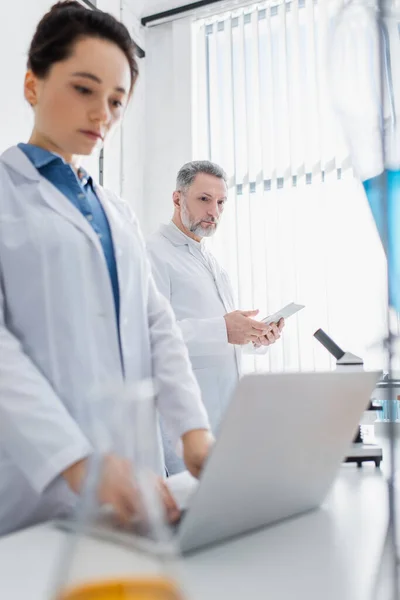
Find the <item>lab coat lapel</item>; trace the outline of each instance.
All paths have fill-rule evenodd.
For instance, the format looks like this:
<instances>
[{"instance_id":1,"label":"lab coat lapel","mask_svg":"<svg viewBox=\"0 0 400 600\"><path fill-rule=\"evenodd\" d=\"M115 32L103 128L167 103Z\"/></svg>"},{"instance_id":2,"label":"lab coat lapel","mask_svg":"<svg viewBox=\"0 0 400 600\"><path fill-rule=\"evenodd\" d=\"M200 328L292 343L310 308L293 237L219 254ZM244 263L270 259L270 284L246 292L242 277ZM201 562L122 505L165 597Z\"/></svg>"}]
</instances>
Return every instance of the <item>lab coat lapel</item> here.
<instances>
[{"instance_id":1,"label":"lab coat lapel","mask_svg":"<svg viewBox=\"0 0 400 600\"><path fill-rule=\"evenodd\" d=\"M27 157L18 147L12 147L3 154L1 159L30 183L32 192L37 191L38 200L42 201L53 210L71 223L91 240L99 251L102 253L101 245L96 234L90 225L76 207L51 183L40 174Z\"/></svg>"},{"instance_id":2,"label":"lab coat lapel","mask_svg":"<svg viewBox=\"0 0 400 600\"><path fill-rule=\"evenodd\" d=\"M225 308L226 312L228 313L234 310L232 303L229 299L229 291L227 287L230 284L226 280L221 270L218 265L218 273L214 276L217 288L220 296Z\"/></svg>"},{"instance_id":3,"label":"lab coat lapel","mask_svg":"<svg viewBox=\"0 0 400 600\"><path fill-rule=\"evenodd\" d=\"M91 240L99 251L102 253L101 245L96 234L91 226L76 207L52 184L44 178L41 178L39 185L40 196L47 205L71 223Z\"/></svg>"},{"instance_id":4,"label":"lab coat lapel","mask_svg":"<svg viewBox=\"0 0 400 600\"><path fill-rule=\"evenodd\" d=\"M206 269L208 273L212 275L213 279L215 280L214 274L210 266L200 251L195 248L190 242L188 237L182 232L171 222L167 225L163 225L161 228L161 233L175 246L184 246L189 254L197 261L201 263Z\"/></svg>"},{"instance_id":5,"label":"lab coat lapel","mask_svg":"<svg viewBox=\"0 0 400 600\"><path fill-rule=\"evenodd\" d=\"M106 214L111 231L114 250L116 260L121 300L124 295L123 290L133 284L130 279L133 271L138 265L138 261L132 261L132 255L139 259L139 250L136 246L132 244L133 235L132 228L132 213L127 208L122 200L95 184L95 190L98 197ZM129 261L127 258L127 253L123 251L129 246Z\"/></svg>"},{"instance_id":6,"label":"lab coat lapel","mask_svg":"<svg viewBox=\"0 0 400 600\"><path fill-rule=\"evenodd\" d=\"M200 250L195 248L188 242L187 244L189 252L194 258L202 263L211 274L215 280L215 278L214 273L210 265L202 254Z\"/></svg>"},{"instance_id":7,"label":"lab coat lapel","mask_svg":"<svg viewBox=\"0 0 400 600\"><path fill-rule=\"evenodd\" d=\"M172 222L167 225L164 225L161 230L162 234L175 245L185 245L192 256L204 266L212 277L218 293L226 311L230 313L233 309L233 303L229 298L230 294L229 289L229 282L215 259L209 252L208 255L208 259L202 254L201 250L194 247L190 242L185 234L176 228L176 227Z\"/></svg>"},{"instance_id":8,"label":"lab coat lapel","mask_svg":"<svg viewBox=\"0 0 400 600\"><path fill-rule=\"evenodd\" d=\"M213 256L209 252L207 258L203 255L201 251L194 248L189 243L189 251L192 255L203 263L211 274L215 284L219 296L226 311L229 312L233 309L228 300L227 287L229 284L223 276L223 271Z\"/></svg>"}]
</instances>

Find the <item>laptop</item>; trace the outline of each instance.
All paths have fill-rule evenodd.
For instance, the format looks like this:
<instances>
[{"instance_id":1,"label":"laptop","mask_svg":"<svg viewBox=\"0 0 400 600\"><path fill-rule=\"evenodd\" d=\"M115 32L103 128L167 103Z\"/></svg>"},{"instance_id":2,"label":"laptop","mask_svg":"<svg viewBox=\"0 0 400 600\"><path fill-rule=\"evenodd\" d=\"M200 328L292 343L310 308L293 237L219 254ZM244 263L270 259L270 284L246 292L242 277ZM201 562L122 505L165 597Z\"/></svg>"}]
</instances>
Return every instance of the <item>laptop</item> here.
<instances>
[{"instance_id":1,"label":"laptop","mask_svg":"<svg viewBox=\"0 0 400 600\"><path fill-rule=\"evenodd\" d=\"M174 537L182 553L190 552L304 513L319 507L324 500L337 474L339 468L350 446L363 412L367 407L380 373L374 372L332 372L328 373L305 373L259 374L244 376L239 383L219 432L218 438L181 519L175 528ZM151 540L144 540L133 531L117 530L105 522L95 525L94 534L133 547L151 550Z\"/></svg>"}]
</instances>

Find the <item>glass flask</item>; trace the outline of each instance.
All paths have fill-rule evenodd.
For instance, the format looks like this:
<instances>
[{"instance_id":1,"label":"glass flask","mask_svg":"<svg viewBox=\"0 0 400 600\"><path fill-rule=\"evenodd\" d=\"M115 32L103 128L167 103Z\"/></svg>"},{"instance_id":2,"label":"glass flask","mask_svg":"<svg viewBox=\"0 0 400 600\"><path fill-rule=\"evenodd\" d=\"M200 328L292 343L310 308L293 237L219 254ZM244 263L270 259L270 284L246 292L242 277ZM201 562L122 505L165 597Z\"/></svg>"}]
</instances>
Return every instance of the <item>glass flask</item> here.
<instances>
[{"instance_id":1,"label":"glass flask","mask_svg":"<svg viewBox=\"0 0 400 600\"><path fill-rule=\"evenodd\" d=\"M179 557L162 497L165 492L165 486L155 400L156 396L152 380L146 380L133 385L98 394L87 411L88 429L94 451L90 457L84 486L73 515L58 524L67 534L50 600L183 600L187 597L178 581L181 577ZM122 518L112 504L103 502L101 491L107 473L113 473L123 465L124 481L128 488L129 509L129 518Z\"/></svg>"}]
</instances>

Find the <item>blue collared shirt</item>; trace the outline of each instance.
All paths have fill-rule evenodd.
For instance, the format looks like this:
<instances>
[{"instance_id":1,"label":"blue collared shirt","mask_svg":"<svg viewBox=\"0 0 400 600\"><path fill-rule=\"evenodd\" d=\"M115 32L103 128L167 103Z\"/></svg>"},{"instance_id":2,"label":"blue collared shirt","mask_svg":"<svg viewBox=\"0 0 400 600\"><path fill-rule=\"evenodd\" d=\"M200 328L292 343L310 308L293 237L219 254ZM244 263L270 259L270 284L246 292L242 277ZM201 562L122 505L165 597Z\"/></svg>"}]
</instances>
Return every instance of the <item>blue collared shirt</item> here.
<instances>
[{"instance_id":1,"label":"blue collared shirt","mask_svg":"<svg viewBox=\"0 0 400 600\"><path fill-rule=\"evenodd\" d=\"M94 189L92 178L82 169L79 170L79 177L68 163L60 156L44 149L33 145L20 143L18 146L30 160L39 172L43 176L68 198L71 203L75 206L88 221L99 238L104 254L109 272L114 300L117 325L119 330L119 312L120 304L118 276L112 235L107 217Z\"/></svg>"}]
</instances>

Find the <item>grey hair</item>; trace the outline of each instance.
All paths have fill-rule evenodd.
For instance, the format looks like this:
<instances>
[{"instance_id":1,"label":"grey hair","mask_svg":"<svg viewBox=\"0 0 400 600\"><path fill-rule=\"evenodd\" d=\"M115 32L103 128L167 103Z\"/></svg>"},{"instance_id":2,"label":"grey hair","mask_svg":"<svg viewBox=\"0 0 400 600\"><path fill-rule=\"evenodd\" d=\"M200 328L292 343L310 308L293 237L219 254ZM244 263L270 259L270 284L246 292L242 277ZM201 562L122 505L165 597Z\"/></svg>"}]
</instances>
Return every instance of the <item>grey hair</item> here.
<instances>
[{"instance_id":1,"label":"grey hair","mask_svg":"<svg viewBox=\"0 0 400 600\"><path fill-rule=\"evenodd\" d=\"M218 165L207 160L187 162L180 170L177 176L176 189L182 191L186 191L192 184L196 176L201 173L208 174L216 177L222 179L227 186L227 177L225 171Z\"/></svg>"}]
</instances>

